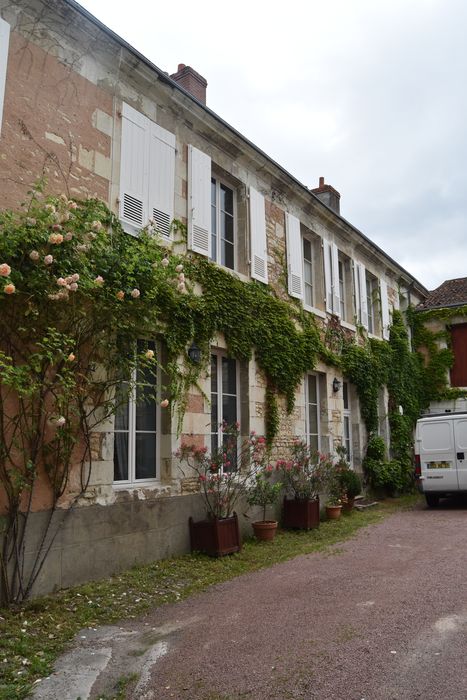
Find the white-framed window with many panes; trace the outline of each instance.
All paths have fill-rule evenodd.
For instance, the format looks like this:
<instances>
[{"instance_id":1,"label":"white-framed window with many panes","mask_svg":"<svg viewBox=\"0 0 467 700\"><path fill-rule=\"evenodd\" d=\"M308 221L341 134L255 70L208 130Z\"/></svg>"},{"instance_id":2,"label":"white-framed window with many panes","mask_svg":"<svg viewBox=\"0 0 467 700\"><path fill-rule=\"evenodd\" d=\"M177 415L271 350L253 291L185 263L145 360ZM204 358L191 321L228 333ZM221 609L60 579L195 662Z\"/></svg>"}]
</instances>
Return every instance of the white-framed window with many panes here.
<instances>
[{"instance_id":1,"label":"white-framed window with many panes","mask_svg":"<svg viewBox=\"0 0 467 700\"><path fill-rule=\"evenodd\" d=\"M306 440L309 447L315 450L320 450L321 446L320 431L320 396L319 377L315 374L307 374L305 382L305 395L306 417Z\"/></svg>"},{"instance_id":2,"label":"white-framed window with many panes","mask_svg":"<svg viewBox=\"0 0 467 700\"><path fill-rule=\"evenodd\" d=\"M343 442L349 462L352 463L353 458L352 449L352 438L351 415L350 388L348 382L344 381L343 384L343 403L344 407L343 412Z\"/></svg>"},{"instance_id":3,"label":"white-framed window with many panes","mask_svg":"<svg viewBox=\"0 0 467 700\"><path fill-rule=\"evenodd\" d=\"M303 236L302 240L303 252L303 299L305 307L314 307L314 256L314 247L312 239L308 236Z\"/></svg>"},{"instance_id":4,"label":"white-framed window with many panes","mask_svg":"<svg viewBox=\"0 0 467 700\"><path fill-rule=\"evenodd\" d=\"M226 439L221 428L222 424L231 426L239 422L239 365L236 359L228 357L224 353L215 351L211 355L210 373L211 389L210 395L211 405L211 452L221 448Z\"/></svg>"},{"instance_id":5,"label":"white-framed window with many panes","mask_svg":"<svg viewBox=\"0 0 467 700\"><path fill-rule=\"evenodd\" d=\"M114 486L126 486L157 481L159 477L159 457L160 411L158 400L158 369L153 370L146 367L141 367L134 370L132 382L138 382L127 397L128 383L123 382L121 386L121 393L124 398L118 408L115 416L114 435ZM148 350L156 351L156 346L154 342L138 341L137 346L138 353Z\"/></svg>"},{"instance_id":6,"label":"white-framed window with many panes","mask_svg":"<svg viewBox=\"0 0 467 700\"><path fill-rule=\"evenodd\" d=\"M379 290L378 283L378 279L366 270L366 296L368 320L368 332L374 334L377 332L377 320L379 308L378 301L378 294Z\"/></svg>"},{"instance_id":7,"label":"white-framed window with many panes","mask_svg":"<svg viewBox=\"0 0 467 700\"><path fill-rule=\"evenodd\" d=\"M210 257L213 261L230 269L236 269L235 231L236 221L235 223L236 194L233 188L213 175L211 179L211 248Z\"/></svg>"}]
</instances>

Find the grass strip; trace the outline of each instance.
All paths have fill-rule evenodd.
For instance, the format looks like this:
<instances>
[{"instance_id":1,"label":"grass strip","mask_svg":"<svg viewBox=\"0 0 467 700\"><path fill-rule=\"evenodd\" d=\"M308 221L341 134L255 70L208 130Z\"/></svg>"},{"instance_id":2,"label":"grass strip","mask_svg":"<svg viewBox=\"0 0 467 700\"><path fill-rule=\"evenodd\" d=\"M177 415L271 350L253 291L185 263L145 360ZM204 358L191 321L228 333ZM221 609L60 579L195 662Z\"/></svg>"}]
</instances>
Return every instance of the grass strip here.
<instances>
[{"instance_id":1,"label":"grass strip","mask_svg":"<svg viewBox=\"0 0 467 700\"><path fill-rule=\"evenodd\" d=\"M174 603L216 584L301 555L324 551L335 544L351 538L359 530L398 510L410 508L418 501L418 496L405 496L398 499L386 500L374 507L360 512L355 510L336 521L322 522L319 528L311 531L279 531L273 543L258 543L252 539L246 541L240 553L216 559L200 555L187 555L132 568L110 578L64 590L52 595L33 599L19 607L0 610L0 700L26 699L34 684L51 673L54 662L81 629L138 617L147 610L168 603Z\"/></svg>"}]
</instances>

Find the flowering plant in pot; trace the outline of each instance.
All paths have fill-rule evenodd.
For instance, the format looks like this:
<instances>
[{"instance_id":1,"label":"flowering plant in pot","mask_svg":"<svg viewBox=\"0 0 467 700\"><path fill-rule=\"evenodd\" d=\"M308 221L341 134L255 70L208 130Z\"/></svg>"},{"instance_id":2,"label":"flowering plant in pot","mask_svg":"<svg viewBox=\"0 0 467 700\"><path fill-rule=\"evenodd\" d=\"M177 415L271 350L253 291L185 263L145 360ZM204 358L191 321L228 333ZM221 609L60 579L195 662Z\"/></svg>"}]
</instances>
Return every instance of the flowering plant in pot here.
<instances>
[{"instance_id":1,"label":"flowering plant in pot","mask_svg":"<svg viewBox=\"0 0 467 700\"><path fill-rule=\"evenodd\" d=\"M338 478L340 485L340 496L344 510L348 511L352 510L354 502L356 496L360 494L362 486L360 478L352 468L349 462L346 449L341 445L337 447L336 452L339 458L336 467L338 474Z\"/></svg>"},{"instance_id":2,"label":"flowering plant in pot","mask_svg":"<svg viewBox=\"0 0 467 700\"><path fill-rule=\"evenodd\" d=\"M222 446L209 453L207 447L184 442L174 455L179 458L181 471L185 476L190 475L196 478L206 511L206 520L194 523L193 518L189 518L191 551L202 551L213 556L217 556L241 550L241 542L237 515L234 509L240 497L246 493L246 484L251 475L250 463L256 450L258 438L253 434L244 443L240 445L240 427L238 423L231 425L224 422L219 426L223 435Z\"/></svg>"},{"instance_id":3,"label":"flowering plant in pot","mask_svg":"<svg viewBox=\"0 0 467 700\"><path fill-rule=\"evenodd\" d=\"M310 448L302 438L294 441L291 451L291 460L279 460L276 464L276 469L280 474L286 490L283 503L283 521L284 527L304 529L309 529L319 526L319 493L324 490L326 477L331 461L330 457Z\"/></svg>"},{"instance_id":4,"label":"flowering plant in pot","mask_svg":"<svg viewBox=\"0 0 467 700\"><path fill-rule=\"evenodd\" d=\"M280 496L283 487L282 482L274 482L274 469L272 465L268 464L266 466L257 464L247 489L247 499L249 504L262 507L262 520L253 522L253 528L256 538L263 541L274 539L277 528L277 520L266 520L266 514L268 505L274 504Z\"/></svg>"}]
</instances>

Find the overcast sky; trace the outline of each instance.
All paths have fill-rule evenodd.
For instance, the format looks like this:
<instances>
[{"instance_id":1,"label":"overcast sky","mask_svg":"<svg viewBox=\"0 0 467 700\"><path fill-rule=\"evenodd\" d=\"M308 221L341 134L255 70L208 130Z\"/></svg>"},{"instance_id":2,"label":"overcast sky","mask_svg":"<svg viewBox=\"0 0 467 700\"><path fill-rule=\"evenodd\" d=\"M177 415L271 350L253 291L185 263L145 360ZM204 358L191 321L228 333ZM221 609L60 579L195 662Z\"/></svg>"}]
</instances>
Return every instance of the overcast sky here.
<instances>
[{"instance_id":1,"label":"overcast sky","mask_svg":"<svg viewBox=\"0 0 467 700\"><path fill-rule=\"evenodd\" d=\"M341 214L430 289L451 278L467 276L467 2L460 0L293 0L286 2L255 0L230 2L182 0L170 2L83 0L81 4L163 70L174 73L179 62L192 66L208 80L207 105L306 185L316 187L321 175L341 193Z\"/></svg>"}]
</instances>

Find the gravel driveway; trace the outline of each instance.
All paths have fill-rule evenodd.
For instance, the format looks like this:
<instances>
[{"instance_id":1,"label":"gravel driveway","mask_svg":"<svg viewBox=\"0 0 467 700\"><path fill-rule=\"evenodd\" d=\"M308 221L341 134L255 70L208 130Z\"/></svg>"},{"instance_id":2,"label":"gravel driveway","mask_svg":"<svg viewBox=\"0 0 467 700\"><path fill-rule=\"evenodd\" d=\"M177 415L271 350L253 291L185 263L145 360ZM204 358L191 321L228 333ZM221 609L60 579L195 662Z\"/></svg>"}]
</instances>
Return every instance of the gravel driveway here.
<instances>
[{"instance_id":1,"label":"gravel driveway","mask_svg":"<svg viewBox=\"0 0 467 700\"><path fill-rule=\"evenodd\" d=\"M426 700L466 700L467 694L467 506L452 505L433 510L420 508L396 514L359 532L355 538L334 548L329 554L312 554L227 582L178 604L157 609L138 622L111 629L95 643L111 649L105 672L94 686L92 697L99 697L109 678L131 672L133 659L144 656L145 662L133 700L150 700L286 700L296 698L324 700L382 700L422 698Z\"/></svg>"}]
</instances>

